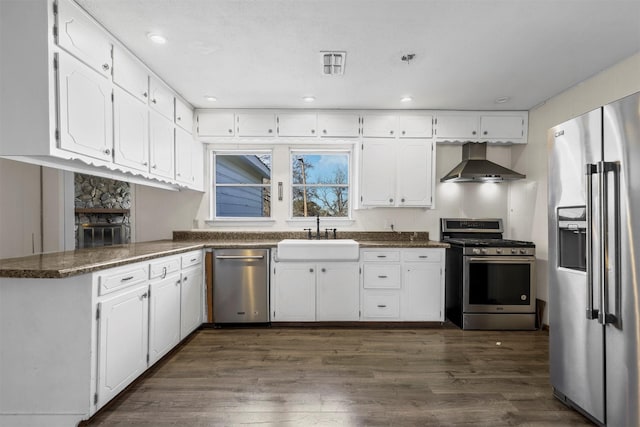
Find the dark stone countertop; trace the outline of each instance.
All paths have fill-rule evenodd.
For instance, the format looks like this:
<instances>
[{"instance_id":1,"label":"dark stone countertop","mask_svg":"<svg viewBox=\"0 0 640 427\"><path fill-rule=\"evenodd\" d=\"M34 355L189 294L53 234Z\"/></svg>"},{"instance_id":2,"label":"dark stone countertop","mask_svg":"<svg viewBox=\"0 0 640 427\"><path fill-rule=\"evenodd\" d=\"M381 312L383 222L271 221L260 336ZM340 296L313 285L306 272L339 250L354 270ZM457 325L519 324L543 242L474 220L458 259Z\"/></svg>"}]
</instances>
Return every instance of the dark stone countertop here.
<instances>
[{"instance_id":1,"label":"dark stone countertop","mask_svg":"<svg viewBox=\"0 0 640 427\"><path fill-rule=\"evenodd\" d=\"M88 273L128 264L205 248L274 248L280 240L288 238L304 238L304 233L293 232L273 233L210 232L193 231L195 232L174 232L174 240L165 240L69 251L49 253L16 258L0 259L0 277L23 278L61 278ZM448 248L449 244L428 240L428 233L416 233L358 232L348 233L339 233L338 238L352 238L358 241L361 248Z\"/></svg>"}]
</instances>

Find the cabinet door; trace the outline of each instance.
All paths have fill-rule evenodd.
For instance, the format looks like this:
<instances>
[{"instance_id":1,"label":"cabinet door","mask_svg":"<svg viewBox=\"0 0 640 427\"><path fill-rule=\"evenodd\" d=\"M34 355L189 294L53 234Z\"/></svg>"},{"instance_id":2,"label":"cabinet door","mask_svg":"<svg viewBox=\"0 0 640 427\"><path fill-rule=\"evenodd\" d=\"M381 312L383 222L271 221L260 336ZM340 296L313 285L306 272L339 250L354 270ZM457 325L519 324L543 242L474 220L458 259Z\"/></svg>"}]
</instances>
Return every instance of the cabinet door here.
<instances>
[{"instance_id":1,"label":"cabinet door","mask_svg":"<svg viewBox=\"0 0 640 427\"><path fill-rule=\"evenodd\" d=\"M147 105L149 94L148 83L148 73L137 58L136 58L122 48L114 45L113 52L113 82Z\"/></svg>"},{"instance_id":2,"label":"cabinet door","mask_svg":"<svg viewBox=\"0 0 640 427\"><path fill-rule=\"evenodd\" d=\"M398 121L398 115L386 114L384 115L367 115L363 116L362 127L363 137L395 138L397 133Z\"/></svg>"},{"instance_id":3,"label":"cabinet door","mask_svg":"<svg viewBox=\"0 0 640 427\"><path fill-rule=\"evenodd\" d=\"M118 88L115 88L114 97L114 162L120 165L144 171L149 171L149 114L147 106L139 100L128 93Z\"/></svg>"},{"instance_id":4,"label":"cabinet door","mask_svg":"<svg viewBox=\"0 0 640 427\"><path fill-rule=\"evenodd\" d=\"M175 155L175 179L179 182L188 185L194 185L195 178L192 169L192 150L196 148L194 145L199 143L193 141L192 136L180 128L176 128L175 135L176 140L175 141L176 146Z\"/></svg>"},{"instance_id":5,"label":"cabinet door","mask_svg":"<svg viewBox=\"0 0 640 427\"><path fill-rule=\"evenodd\" d=\"M149 84L150 90L150 95L149 104L153 109L161 114L166 118L172 121L174 120L174 97L172 91L160 81L150 76Z\"/></svg>"},{"instance_id":6,"label":"cabinet door","mask_svg":"<svg viewBox=\"0 0 640 427\"><path fill-rule=\"evenodd\" d=\"M496 139L506 141L523 139L524 133L524 120L522 116L504 115L506 116L481 116L481 139Z\"/></svg>"},{"instance_id":7,"label":"cabinet door","mask_svg":"<svg viewBox=\"0 0 640 427\"><path fill-rule=\"evenodd\" d=\"M201 265L189 268L182 271L181 286L181 304L180 339L183 339L196 329L202 324L202 320L203 304L202 300L203 290L203 270Z\"/></svg>"},{"instance_id":8,"label":"cabinet door","mask_svg":"<svg viewBox=\"0 0 640 427\"><path fill-rule=\"evenodd\" d=\"M316 136L317 116L315 113L283 113L278 116L278 135L286 137L311 137Z\"/></svg>"},{"instance_id":9,"label":"cabinet door","mask_svg":"<svg viewBox=\"0 0 640 427\"><path fill-rule=\"evenodd\" d=\"M198 135L202 137L210 137L233 136L235 135L235 117L233 112L221 112L199 111L197 119L197 127Z\"/></svg>"},{"instance_id":10,"label":"cabinet door","mask_svg":"<svg viewBox=\"0 0 640 427\"><path fill-rule=\"evenodd\" d=\"M399 115L399 134L400 138L431 138L433 135L433 115L417 114L412 114L408 115Z\"/></svg>"},{"instance_id":11,"label":"cabinet door","mask_svg":"<svg viewBox=\"0 0 640 427\"><path fill-rule=\"evenodd\" d=\"M177 98L175 98L175 123L180 127L191 134L193 131L193 111L189 105Z\"/></svg>"},{"instance_id":12,"label":"cabinet door","mask_svg":"<svg viewBox=\"0 0 640 427\"><path fill-rule=\"evenodd\" d=\"M176 345L180 340L180 274L172 274L163 279L150 283L149 314L149 365L153 364L157 361Z\"/></svg>"},{"instance_id":13,"label":"cabinet door","mask_svg":"<svg viewBox=\"0 0 640 427\"><path fill-rule=\"evenodd\" d=\"M264 113L241 113L236 115L237 129L237 134L242 137L275 136L276 122L274 114Z\"/></svg>"},{"instance_id":14,"label":"cabinet door","mask_svg":"<svg viewBox=\"0 0 640 427\"><path fill-rule=\"evenodd\" d=\"M400 141L398 145L398 162L397 166L398 188L397 194L399 206L404 206L427 207L432 205L432 182L433 178L432 159L432 142L428 141Z\"/></svg>"},{"instance_id":15,"label":"cabinet door","mask_svg":"<svg viewBox=\"0 0 640 427\"><path fill-rule=\"evenodd\" d=\"M112 63L111 58L111 43L108 38L106 32L96 24L90 16L74 3L68 0L58 0L57 23L57 44L64 49L104 76L110 76Z\"/></svg>"},{"instance_id":16,"label":"cabinet door","mask_svg":"<svg viewBox=\"0 0 640 427\"><path fill-rule=\"evenodd\" d=\"M316 302L316 321L354 321L359 319L359 267L358 263L345 262L336 262L334 263L325 263L317 265Z\"/></svg>"},{"instance_id":17,"label":"cabinet door","mask_svg":"<svg viewBox=\"0 0 640 427\"><path fill-rule=\"evenodd\" d=\"M99 346L98 351L98 409L122 390L147 368L148 341L148 285L146 284L105 300L99 303L100 317L98 323Z\"/></svg>"},{"instance_id":18,"label":"cabinet door","mask_svg":"<svg viewBox=\"0 0 640 427\"><path fill-rule=\"evenodd\" d=\"M360 117L358 114L342 113L318 113L318 132L321 137L347 137L351 138L360 136Z\"/></svg>"},{"instance_id":19,"label":"cabinet door","mask_svg":"<svg viewBox=\"0 0 640 427\"><path fill-rule=\"evenodd\" d=\"M152 112L150 116L150 170L153 174L167 178L174 179L174 127L172 122Z\"/></svg>"},{"instance_id":20,"label":"cabinet door","mask_svg":"<svg viewBox=\"0 0 640 427\"><path fill-rule=\"evenodd\" d=\"M456 115L450 114L438 114L436 124L436 137L439 139L466 140L479 140L478 127L478 116L475 114L460 114Z\"/></svg>"},{"instance_id":21,"label":"cabinet door","mask_svg":"<svg viewBox=\"0 0 640 427\"><path fill-rule=\"evenodd\" d=\"M59 114L60 148L106 161L112 161L113 133L113 123L111 95L112 91L110 81L67 55L59 54L58 63Z\"/></svg>"},{"instance_id":22,"label":"cabinet door","mask_svg":"<svg viewBox=\"0 0 640 427\"><path fill-rule=\"evenodd\" d=\"M277 263L275 267L274 282L272 288L272 294L271 301L273 305L272 310L272 321L314 321L316 317L315 306L316 298L315 289L316 275L315 271L316 267L315 264L303 263Z\"/></svg>"},{"instance_id":23,"label":"cabinet door","mask_svg":"<svg viewBox=\"0 0 640 427\"><path fill-rule=\"evenodd\" d=\"M362 153L361 158L361 179L360 183L361 201L362 206L394 206L396 202L395 198L396 180L396 154L394 144L386 141L375 141L369 140L361 144Z\"/></svg>"},{"instance_id":24,"label":"cabinet door","mask_svg":"<svg viewBox=\"0 0 640 427\"><path fill-rule=\"evenodd\" d=\"M443 311L444 301L444 292L441 274L441 267L440 263L434 262L408 262L403 264L403 285L401 303L401 316L403 320L410 321L444 321Z\"/></svg>"},{"instance_id":25,"label":"cabinet door","mask_svg":"<svg viewBox=\"0 0 640 427\"><path fill-rule=\"evenodd\" d=\"M192 165L193 183L189 188L200 191L204 191L204 148L202 144L198 141L193 140L194 145L195 144L192 148Z\"/></svg>"}]
</instances>

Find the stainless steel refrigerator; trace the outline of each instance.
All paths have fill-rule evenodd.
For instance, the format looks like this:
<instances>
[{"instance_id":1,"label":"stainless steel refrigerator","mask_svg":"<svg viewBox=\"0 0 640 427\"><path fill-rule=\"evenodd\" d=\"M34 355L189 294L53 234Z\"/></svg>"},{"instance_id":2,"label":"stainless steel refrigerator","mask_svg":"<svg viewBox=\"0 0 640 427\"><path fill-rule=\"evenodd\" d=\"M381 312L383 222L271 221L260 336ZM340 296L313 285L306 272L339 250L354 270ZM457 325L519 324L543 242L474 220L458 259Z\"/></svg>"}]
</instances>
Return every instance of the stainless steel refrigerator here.
<instances>
[{"instance_id":1,"label":"stainless steel refrigerator","mask_svg":"<svg viewBox=\"0 0 640 427\"><path fill-rule=\"evenodd\" d=\"M550 372L555 396L600 424L610 426L640 426L640 401L638 377L640 365L640 234L640 96L639 92L554 127L549 132L549 274Z\"/></svg>"}]
</instances>

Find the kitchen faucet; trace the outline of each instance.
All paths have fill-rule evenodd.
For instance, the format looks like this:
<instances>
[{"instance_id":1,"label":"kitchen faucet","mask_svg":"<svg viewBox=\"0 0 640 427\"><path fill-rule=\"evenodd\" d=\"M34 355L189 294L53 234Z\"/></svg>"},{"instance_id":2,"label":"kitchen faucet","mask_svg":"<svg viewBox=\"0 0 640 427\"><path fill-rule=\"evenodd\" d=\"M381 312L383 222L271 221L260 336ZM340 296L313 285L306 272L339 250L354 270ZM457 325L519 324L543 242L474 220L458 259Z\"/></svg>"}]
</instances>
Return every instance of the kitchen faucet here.
<instances>
[{"instance_id":1,"label":"kitchen faucet","mask_svg":"<svg viewBox=\"0 0 640 427\"><path fill-rule=\"evenodd\" d=\"M319 240L323 238L322 237L320 230L320 218L318 214L316 217L316 231L315 236L312 232L312 228L305 228L304 231L307 231L307 238L310 240L314 238ZM332 228L329 228L325 229L324 237L325 239L329 239L329 231L333 231L333 238L336 239L336 233L337 229L336 228L330 229Z\"/></svg>"}]
</instances>

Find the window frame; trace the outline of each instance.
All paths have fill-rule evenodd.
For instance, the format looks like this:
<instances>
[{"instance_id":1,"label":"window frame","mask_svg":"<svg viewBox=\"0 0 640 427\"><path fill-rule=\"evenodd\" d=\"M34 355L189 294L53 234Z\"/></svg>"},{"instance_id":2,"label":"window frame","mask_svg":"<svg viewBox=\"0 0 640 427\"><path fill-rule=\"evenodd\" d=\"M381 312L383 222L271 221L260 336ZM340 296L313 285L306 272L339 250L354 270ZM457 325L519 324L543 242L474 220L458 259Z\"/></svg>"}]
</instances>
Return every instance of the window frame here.
<instances>
[{"instance_id":1,"label":"window frame","mask_svg":"<svg viewBox=\"0 0 640 427\"><path fill-rule=\"evenodd\" d=\"M215 149L210 150L210 173L211 178L208 184L211 192L210 195L209 218L208 222L231 222L235 223L246 222L273 222L273 206L274 184L273 178L274 166L274 156L273 149L267 149L261 148L259 149L245 149L239 150L221 149L223 150ZM271 158L270 183L261 185L257 184L249 184L221 185L228 187L255 187L268 188L271 195L269 202L269 216L254 217L244 216L218 216L216 208L216 200L218 184L216 180L216 160L217 156L225 156L234 155L238 156L245 155L259 155L261 154L268 154Z\"/></svg>"},{"instance_id":2,"label":"window frame","mask_svg":"<svg viewBox=\"0 0 640 427\"><path fill-rule=\"evenodd\" d=\"M315 216L301 217L293 216L293 206L294 202L293 191L295 186L301 186L301 184L294 184L293 179L293 164L292 159L294 155L303 155L307 154L312 155L327 155L338 154L347 155L348 174L347 191L347 196L349 201L348 206L348 212L347 216L328 217L319 217L325 221L336 222L352 222L353 210L354 210L353 203L354 182L353 178L354 174L354 161L353 148L317 149L296 146L289 149L288 161L289 165L288 180L289 178L289 198L288 217L287 222L307 222L311 219L315 219ZM346 186L339 184L326 184L327 187Z\"/></svg>"}]
</instances>

